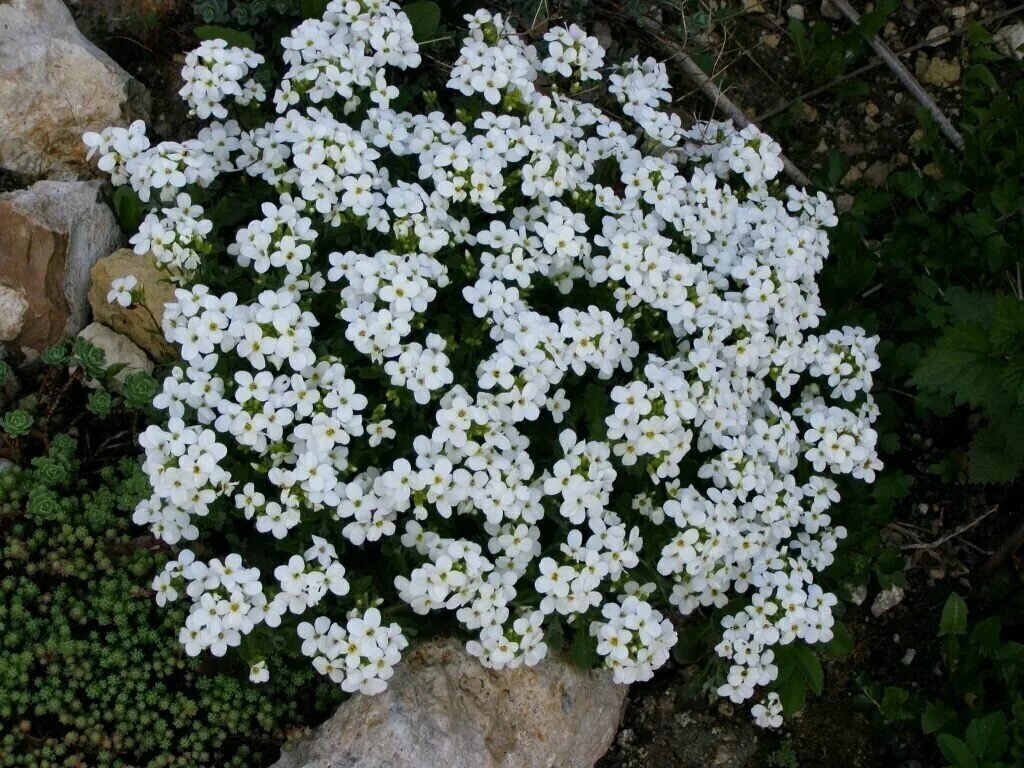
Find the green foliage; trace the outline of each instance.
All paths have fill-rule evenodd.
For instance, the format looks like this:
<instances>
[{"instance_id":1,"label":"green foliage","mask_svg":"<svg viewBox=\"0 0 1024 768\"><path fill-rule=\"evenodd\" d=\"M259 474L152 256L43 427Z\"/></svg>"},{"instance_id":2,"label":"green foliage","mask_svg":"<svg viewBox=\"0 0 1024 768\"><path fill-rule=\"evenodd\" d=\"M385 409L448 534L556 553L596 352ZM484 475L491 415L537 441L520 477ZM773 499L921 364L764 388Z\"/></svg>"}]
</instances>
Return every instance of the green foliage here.
<instances>
[{"instance_id":1,"label":"green foliage","mask_svg":"<svg viewBox=\"0 0 1024 768\"><path fill-rule=\"evenodd\" d=\"M414 31L414 38L421 43L430 39L437 30L441 19L441 8L431 0L416 0L402 7L409 19Z\"/></svg>"},{"instance_id":2,"label":"green foliage","mask_svg":"<svg viewBox=\"0 0 1024 768\"><path fill-rule=\"evenodd\" d=\"M156 609L147 582L169 555L150 538L136 538L130 518L135 504L148 493L148 483L134 460L125 459L89 478L82 475L75 441L58 434L47 455L34 459L30 466L3 471L0 480L0 766L136 766L196 768L200 766L251 766L264 763L306 718L321 715L339 699L334 686L318 684L314 671L300 661L291 666L271 657L272 682L252 687L239 665L210 669L184 655L174 636L184 618L185 608ZM303 712L304 691L316 690L315 706Z\"/></svg>"},{"instance_id":3,"label":"green foliage","mask_svg":"<svg viewBox=\"0 0 1024 768\"><path fill-rule=\"evenodd\" d=\"M206 40L223 39L228 45L254 50L256 47L255 39L249 33L225 27L213 25L203 25L195 29L196 36L201 40Z\"/></svg>"},{"instance_id":4,"label":"green foliage","mask_svg":"<svg viewBox=\"0 0 1024 768\"><path fill-rule=\"evenodd\" d=\"M298 17L300 9L305 10L308 1L290 0L209 0L193 0L192 6L196 17L206 25L236 25L244 27L255 27L287 17Z\"/></svg>"},{"instance_id":5,"label":"green foliage","mask_svg":"<svg viewBox=\"0 0 1024 768\"><path fill-rule=\"evenodd\" d=\"M967 32L970 46L964 83L962 131L967 144L962 154L952 149L926 113L921 114L914 169L895 172L880 190L865 186L855 190L853 211L842 219L833 239L833 257L823 276L823 292L829 306L846 306L848 317L871 323L884 339L882 372L897 388L912 387L916 399L880 399L884 422L905 428L912 421L920 432L946 431L954 422L961 429L973 416L973 435L951 448L957 460L936 468L944 477L982 483L1008 483L1024 470L1024 444L1016 437L1024 426L1024 306L1018 266L1024 239L1024 198L1019 181L1024 172L1024 65L1003 61L995 71L986 32L974 26ZM827 177L834 185L843 174L844 159L834 154Z\"/></svg>"},{"instance_id":6,"label":"green foliage","mask_svg":"<svg viewBox=\"0 0 1024 768\"><path fill-rule=\"evenodd\" d=\"M779 747L771 754L768 757L768 765L772 768L799 768L799 762L797 754L793 744L792 739L788 738L783 740Z\"/></svg>"},{"instance_id":7,"label":"green foliage","mask_svg":"<svg viewBox=\"0 0 1024 768\"><path fill-rule=\"evenodd\" d=\"M122 393L127 407L132 409L139 410L149 407L159 388L157 381L154 377L146 373L137 372L126 375L122 385Z\"/></svg>"},{"instance_id":8,"label":"green foliage","mask_svg":"<svg viewBox=\"0 0 1024 768\"><path fill-rule=\"evenodd\" d=\"M778 648L775 658L775 662L779 669L778 677L773 686L779 695L786 715L791 715L803 709L808 691L820 696L824 686L824 671L816 653L811 647L801 644L790 644Z\"/></svg>"},{"instance_id":9,"label":"green foliage","mask_svg":"<svg viewBox=\"0 0 1024 768\"><path fill-rule=\"evenodd\" d=\"M995 614L970 626L968 604L956 592L950 595L942 609L937 636L942 639L941 653L943 678L941 687L932 693L923 695L901 687L888 686L880 696L880 684L864 685L864 694L875 706L883 725L918 726L923 733L932 738L945 763L956 768L1007 768L1022 764L1024 756L1024 645L1011 638L1020 632L1021 606L1017 583L999 587L1015 591L1012 596L999 595L994 601L1000 605L1004 617Z\"/></svg>"},{"instance_id":10,"label":"green foliage","mask_svg":"<svg viewBox=\"0 0 1024 768\"><path fill-rule=\"evenodd\" d=\"M948 597L942 612L939 635L943 636L950 635L956 636L965 634L967 630L967 605L965 600L955 592Z\"/></svg>"},{"instance_id":11,"label":"green foliage","mask_svg":"<svg viewBox=\"0 0 1024 768\"><path fill-rule=\"evenodd\" d=\"M112 205L121 227L125 232L133 234L137 232L144 215L144 207L138 196L131 187L126 185L118 188L113 194Z\"/></svg>"}]
</instances>

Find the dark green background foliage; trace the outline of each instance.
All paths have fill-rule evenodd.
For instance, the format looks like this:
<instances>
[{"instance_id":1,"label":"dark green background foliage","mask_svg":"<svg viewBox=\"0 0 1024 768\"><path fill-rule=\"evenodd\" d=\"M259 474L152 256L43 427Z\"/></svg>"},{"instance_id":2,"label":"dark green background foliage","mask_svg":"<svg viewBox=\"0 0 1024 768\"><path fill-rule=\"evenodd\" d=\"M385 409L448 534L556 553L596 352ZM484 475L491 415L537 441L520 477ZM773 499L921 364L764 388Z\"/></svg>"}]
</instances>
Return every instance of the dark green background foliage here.
<instances>
[{"instance_id":1,"label":"dark green background foliage","mask_svg":"<svg viewBox=\"0 0 1024 768\"><path fill-rule=\"evenodd\" d=\"M1021 299L1020 259L1024 250L1022 177L1024 172L1024 66L1003 61L996 68L988 34L977 25L968 31L970 49L964 75L962 132L968 145L962 154L951 148L928 117L922 116L924 136L917 144L917 168L895 172L882 189L856 189L854 206L833 237L833 257L822 279L829 306L879 333L884 340L882 378L888 385L882 405L895 434L924 429L939 432L976 414L981 420L963 444L950 446L951 461L935 469L943 479L999 484L1013 480L1024 467L1024 441L1015 438L1024 426L1024 311ZM845 171L842 157L833 156L827 181L834 186Z\"/></svg>"},{"instance_id":2,"label":"dark green background foliage","mask_svg":"<svg viewBox=\"0 0 1024 768\"><path fill-rule=\"evenodd\" d=\"M892 174L877 190L866 182L851 191L854 205L831 236L832 254L820 281L831 322L860 324L883 337L876 392L882 415L878 425L886 470L870 490L846 485L837 517L851 532L828 575L841 595L852 585L865 584L871 591L897 585L923 591L925 584L908 585L902 553L880 536L887 523L910 519L915 505L926 500L946 516L943 532L968 523L986 507L1000 507L991 525L1004 527L987 541L993 550L1020 524L1019 483L1024 464L1024 312L1020 266L1024 245L1024 65L993 53L990 35L978 25L967 27L961 116L957 123L967 142L963 153L952 148L923 109L910 167ZM854 701L871 713L894 756L962 768L989 768L1024 764L1024 700L1021 685L1022 666L1020 572L1010 559L994 570L969 576L974 587L936 603L934 593L912 592L908 599L920 604L909 610L937 629L915 642L942 677L891 680L864 660L846 662L860 692ZM860 63L847 54L864 44L846 34L833 34L818 22L810 30L795 22L789 30L813 83L827 81ZM815 183L837 195L850 161L835 151ZM821 684L797 662L782 658L782 696L803 673L807 691ZM835 96L838 104L856 94L857 79ZM852 649L832 642L833 656ZM776 133L787 123L784 115L776 121ZM932 752L922 754L920 737Z\"/></svg>"}]
</instances>

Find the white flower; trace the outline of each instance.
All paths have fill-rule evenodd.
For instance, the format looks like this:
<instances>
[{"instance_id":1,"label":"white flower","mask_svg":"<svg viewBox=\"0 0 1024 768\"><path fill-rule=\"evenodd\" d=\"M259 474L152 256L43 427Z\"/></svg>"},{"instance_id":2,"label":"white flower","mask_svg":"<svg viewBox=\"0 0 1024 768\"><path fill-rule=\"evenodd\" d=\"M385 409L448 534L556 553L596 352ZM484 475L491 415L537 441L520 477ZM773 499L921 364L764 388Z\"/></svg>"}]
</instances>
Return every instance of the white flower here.
<instances>
[{"instance_id":1,"label":"white flower","mask_svg":"<svg viewBox=\"0 0 1024 768\"><path fill-rule=\"evenodd\" d=\"M113 279L111 283L111 289L107 295L107 303L115 303L125 308L129 307L133 302L132 292L136 289L138 282L137 278L133 275Z\"/></svg>"},{"instance_id":2,"label":"white flower","mask_svg":"<svg viewBox=\"0 0 1024 768\"><path fill-rule=\"evenodd\" d=\"M254 683L263 683L269 681L270 675L269 669L265 660L259 660L250 667L249 676L250 681Z\"/></svg>"}]
</instances>

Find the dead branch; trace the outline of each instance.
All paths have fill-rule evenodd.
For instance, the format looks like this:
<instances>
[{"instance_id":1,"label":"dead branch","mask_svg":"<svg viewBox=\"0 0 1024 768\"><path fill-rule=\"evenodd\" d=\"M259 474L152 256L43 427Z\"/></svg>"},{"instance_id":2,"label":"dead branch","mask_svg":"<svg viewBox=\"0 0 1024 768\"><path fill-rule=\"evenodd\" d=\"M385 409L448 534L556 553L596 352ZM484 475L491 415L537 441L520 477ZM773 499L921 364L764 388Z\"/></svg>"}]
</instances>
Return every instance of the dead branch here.
<instances>
[{"instance_id":1,"label":"dead branch","mask_svg":"<svg viewBox=\"0 0 1024 768\"><path fill-rule=\"evenodd\" d=\"M906 550L934 550L953 539L965 533L979 524L988 517L999 509L998 505L991 508L981 515L956 528L955 530L929 543L913 543L902 546L901 549Z\"/></svg>"},{"instance_id":2,"label":"dead branch","mask_svg":"<svg viewBox=\"0 0 1024 768\"><path fill-rule=\"evenodd\" d=\"M887 65L899 81L921 105L925 107L936 121L940 130L957 150L963 150L965 143L963 137L897 56L877 35L873 35L868 42L878 55ZM859 24L860 16L852 7L847 0L827 0L854 25Z\"/></svg>"},{"instance_id":3,"label":"dead branch","mask_svg":"<svg viewBox=\"0 0 1024 768\"><path fill-rule=\"evenodd\" d=\"M679 44L660 35L660 25L652 19L644 18L641 23L646 32L677 60L682 70L716 106L723 112L741 129L749 125L751 121L740 108L725 95L715 83L686 52ZM795 182L803 186L811 186L807 176L784 155L782 159L785 173Z\"/></svg>"}]
</instances>

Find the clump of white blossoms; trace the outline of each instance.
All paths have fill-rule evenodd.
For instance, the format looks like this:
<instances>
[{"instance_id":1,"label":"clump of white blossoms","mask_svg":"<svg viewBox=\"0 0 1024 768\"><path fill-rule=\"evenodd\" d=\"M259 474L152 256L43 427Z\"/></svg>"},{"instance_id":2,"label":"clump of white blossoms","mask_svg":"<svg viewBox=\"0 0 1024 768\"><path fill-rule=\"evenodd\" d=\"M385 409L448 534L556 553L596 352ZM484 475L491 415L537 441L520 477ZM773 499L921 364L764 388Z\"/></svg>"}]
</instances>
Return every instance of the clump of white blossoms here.
<instances>
[{"instance_id":1,"label":"clump of white blossoms","mask_svg":"<svg viewBox=\"0 0 1024 768\"><path fill-rule=\"evenodd\" d=\"M265 61L263 56L245 48L230 47L224 40L206 40L196 49L188 53L182 73L184 84L179 94L189 105L193 113L203 120L212 117L223 119L229 115L224 102L230 99L242 107L254 101L263 101L266 97L265 89L248 75Z\"/></svg>"},{"instance_id":2,"label":"clump of white blossoms","mask_svg":"<svg viewBox=\"0 0 1024 768\"><path fill-rule=\"evenodd\" d=\"M155 402L170 418L141 438L153 492L134 517L169 544L210 538L227 526L241 551L203 562L186 549L154 583L161 602L185 595L193 602L181 639L189 653L223 653L257 629L278 627L296 634L318 670L349 691L382 691L406 643L399 624L383 621L404 603L411 619L445 611L473 638L466 648L490 668L537 664L547 653L546 630L555 625L583 638L621 684L648 679L668 658L678 636L666 612L691 613L743 601L724 617L717 653L732 665L718 693L740 703L775 681L774 646L830 640L835 599L815 582L846 532L828 514L840 497L835 475L872 481L879 467L871 390L876 341L854 327L815 333L824 316L816 283L836 216L827 198L780 184L780 147L756 129L706 122L687 128L661 109L670 99L665 66L649 59L610 69L610 89L626 119L572 96L602 77L604 50L576 26L550 30L535 48L498 14L476 12L443 96L425 94L426 112L392 107L421 58L408 19L393 2L337 0L282 41L284 74L272 100L279 115L257 128L214 122L195 140L151 146L139 124L86 137L117 183L130 183L142 200L160 200L134 240L138 251L152 250L181 283L162 323L181 356ZM189 61L187 97L198 112L224 119L232 102L260 98L246 79L257 55L206 43ZM206 211L244 177L243 205L262 189L240 224L215 228ZM759 723L779 724L777 695L754 707ZM270 670L255 656L251 678L264 681Z\"/></svg>"}]
</instances>

